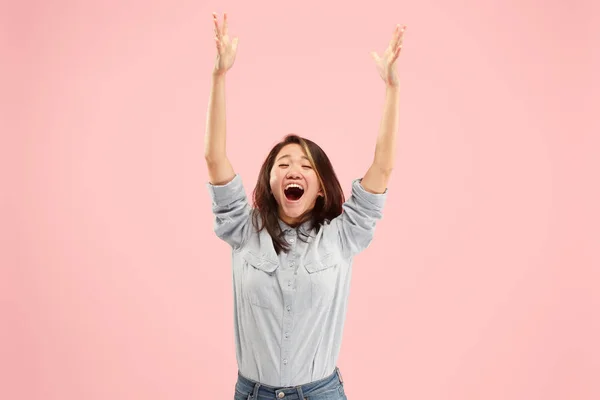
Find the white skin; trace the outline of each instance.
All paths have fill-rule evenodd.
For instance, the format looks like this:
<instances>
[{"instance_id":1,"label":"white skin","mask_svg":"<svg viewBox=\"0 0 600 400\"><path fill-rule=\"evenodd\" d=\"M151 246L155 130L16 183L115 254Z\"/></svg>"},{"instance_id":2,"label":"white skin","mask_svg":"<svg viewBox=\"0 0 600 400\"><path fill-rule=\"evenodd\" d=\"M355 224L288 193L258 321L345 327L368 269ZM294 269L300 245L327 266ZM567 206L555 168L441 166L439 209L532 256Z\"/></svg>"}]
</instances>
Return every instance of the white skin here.
<instances>
[{"instance_id":1,"label":"white skin","mask_svg":"<svg viewBox=\"0 0 600 400\"><path fill-rule=\"evenodd\" d=\"M283 147L277 155L273 166L270 173L270 188L278 204L278 211L280 219L289 225L294 226L301 222L300 217L306 212L313 209L318 197L324 195L317 176L302 147L298 144L293 143ZM295 201L288 200L283 192L285 188L289 183L294 183L298 184L304 188L304 192L301 198Z\"/></svg>"},{"instance_id":2,"label":"white skin","mask_svg":"<svg viewBox=\"0 0 600 400\"><path fill-rule=\"evenodd\" d=\"M217 49L217 55L213 72L216 75L224 75L232 66L236 57L239 38L236 37L231 39L228 32L228 24L227 13L224 14L222 26L220 28L218 21L217 14L213 12L213 17L215 37L215 41Z\"/></svg>"},{"instance_id":3,"label":"white skin","mask_svg":"<svg viewBox=\"0 0 600 400\"><path fill-rule=\"evenodd\" d=\"M398 24L395 28L391 39L385 51L381 56L375 51L371 52L371 55L376 64L376 66L381 78L382 78L388 87L397 87L399 84L399 79L395 65L396 61L398 58L402 49L403 37L407 26L401 26Z\"/></svg>"}]
</instances>

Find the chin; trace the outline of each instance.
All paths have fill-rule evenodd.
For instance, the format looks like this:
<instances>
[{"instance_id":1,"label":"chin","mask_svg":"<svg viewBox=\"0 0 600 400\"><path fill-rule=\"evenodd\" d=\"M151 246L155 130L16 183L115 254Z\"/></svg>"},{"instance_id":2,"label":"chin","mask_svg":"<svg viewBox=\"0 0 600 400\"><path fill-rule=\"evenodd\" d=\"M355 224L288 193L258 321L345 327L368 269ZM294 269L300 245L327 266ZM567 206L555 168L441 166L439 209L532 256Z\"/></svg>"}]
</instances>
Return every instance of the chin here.
<instances>
[{"instance_id":1,"label":"chin","mask_svg":"<svg viewBox=\"0 0 600 400\"><path fill-rule=\"evenodd\" d=\"M285 215L289 218L298 218L302 216L303 214L303 212L298 211L294 211L292 212L285 212Z\"/></svg>"},{"instance_id":2,"label":"chin","mask_svg":"<svg viewBox=\"0 0 600 400\"><path fill-rule=\"evenodd\" d=\"M282 209L283 213L288 217L293 218L297 218L301 216L306 211L303 206L302 208L298 207L294 207L292 208L283 206Z\"/></svg>"},{"instance_id":3,"label":"chin","mask_svg":"<svg viewBox=\"0 0 600 400\"><path fill-rule=\"evenodd\" d=\"M286 218L291 219L297 219L303 216L308 210L303 202L294 203L290 204L284 200L284 204L279 203L280 215L282 215Z\"/></svg>"}]
</instances>

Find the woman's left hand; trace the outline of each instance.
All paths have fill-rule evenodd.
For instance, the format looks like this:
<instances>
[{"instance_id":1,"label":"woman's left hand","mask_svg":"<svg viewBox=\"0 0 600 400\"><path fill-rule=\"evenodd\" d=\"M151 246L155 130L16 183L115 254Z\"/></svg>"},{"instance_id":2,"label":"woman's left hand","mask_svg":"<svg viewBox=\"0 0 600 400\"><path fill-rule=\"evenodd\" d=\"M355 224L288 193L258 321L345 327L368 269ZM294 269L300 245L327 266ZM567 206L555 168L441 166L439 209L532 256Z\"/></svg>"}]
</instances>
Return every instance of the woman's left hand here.
<instances>
[{"instance_id":1,"label":"woman's left hand","mask_svg":"<svg viewBox=\"0 0 600 400\"><path fill-rule=\"evenodd\" d=\"M388 86L395 87L399 85L399 81L395 63L399 55L402 48L402 42L404 33L406 26L397 25L389 44L382 57L380 57L374 50L371 54L376 63L376 65L380 75L386 84Z\"/></svg>"}]
</instances>

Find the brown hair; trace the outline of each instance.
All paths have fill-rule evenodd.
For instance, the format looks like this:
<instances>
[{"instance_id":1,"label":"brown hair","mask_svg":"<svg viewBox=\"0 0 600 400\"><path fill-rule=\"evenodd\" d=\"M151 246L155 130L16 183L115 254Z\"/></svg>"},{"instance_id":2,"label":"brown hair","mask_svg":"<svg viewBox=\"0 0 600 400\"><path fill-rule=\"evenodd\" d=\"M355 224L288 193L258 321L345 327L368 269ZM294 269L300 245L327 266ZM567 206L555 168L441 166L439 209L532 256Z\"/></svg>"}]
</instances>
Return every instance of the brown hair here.
<instances>
[{"instance_id":1,"label":"brown hair","mask_svg":"<svg viewBox=\"0 0 600 400\"><path fill-rule=\"evenodd\" d=\"M301 222L311 221L309 231L315 228L317 232L322 224L333 219L342 213L342 206L345 200L344 193L330 161L325 152L314 142L294 134L289 134L272 148L262 166L260 170L258 180L253 192L253 224L255 228L259 232L266 228L272 239L277 254L289 250L289 245L284 241L278 219L278 204L270 189L270 174L277 155L283 147L289 144L299 144L305 152L321 186L324 195L318 197L313 208L301 216ZM307 232L299 232L306 236ZM259 218L261 223L259 227Z\"/></svg>"}]
</instances>

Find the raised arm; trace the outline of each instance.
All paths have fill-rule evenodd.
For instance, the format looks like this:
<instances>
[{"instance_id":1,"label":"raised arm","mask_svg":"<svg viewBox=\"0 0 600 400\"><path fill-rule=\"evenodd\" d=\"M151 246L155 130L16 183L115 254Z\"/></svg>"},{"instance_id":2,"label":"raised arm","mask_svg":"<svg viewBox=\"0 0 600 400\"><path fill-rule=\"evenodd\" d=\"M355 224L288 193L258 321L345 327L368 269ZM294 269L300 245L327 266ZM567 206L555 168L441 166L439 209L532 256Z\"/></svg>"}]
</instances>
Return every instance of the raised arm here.
<instances>
[{"instance_id":1,"label":"raised arm","mask_svg":"<svg viewBox=\"0 0 600 400\"><path fill-rule=\"evenodd\" d=\"M375 51L371 53L376 63L379 72L386 85L386 95L383 114L376 143L375 153L373 162L361 182L364 189L372 193L382 193L386 190L393 167L395 158L396 141L399 124L399 83L395 63L400 53L402 46L402 41L405 28L397 25L388 47L381 58Z\"/></svg>"},{"instance_id":2,"label":"raised arm","mask_svg":"<svg viewBox=\"0 0 600 400\"><path fill-rule=\"evenodd\" d=\"M226 113L225 90L226 74L233 64L237 50L238 38L230 39L227 30L227 14L224 14L223 24L220 28L217 17L214 12L213 15L217 55L211 81L211 89L207 114L207 120L205 138L205 159L207 164L210 183L214 185L223 185L229 182L235 177L235 173L226 153Z\"/></svg>"},{"instance_id":3,"label":"raised arm","mask_svg":"<svg viewBox=\"0 0 600 400\"><path fill-rule=\"evenodd\" d=\"M217 48L217 56L212 76L212 83L208 109L205 142L205 158L208 166L209 180L208 187L212 202L212 210L215 217L214 224L214 230L217 236L225 241L235 249L241 247L248 236L250 221L251 209L248 203L241 177L235 173L226 153L225 81L226 73L233 64L236 54L238 39L234 39L230 42L227 30L227 14L225 14L222 28L219 27L217 16L213 14L215 29L215 40Z\"/></svg>"},{"instance_id":4,"label":"raised arm","mask_svg":"<svg viewBox=\"0 0 600 400\"><path fill-rule=\"evenodd\" d=\"M383 209L387 196L387 186L394 163L399 114L398 106L399 100L398 78L396 73L394 64L400 52L404 29L397 26L389 46L381 59L374 51L372 54L382 78L386 84L386 96L383 115L377 140L374 159L372 164L362 179L355 179L352 184L352 193L343 206L343 212L331 222L333 239L339 241L343 253L347 256L353 256L367 248L373 238L376 225L383 215Z\"/></svg>"}]
</instances>

